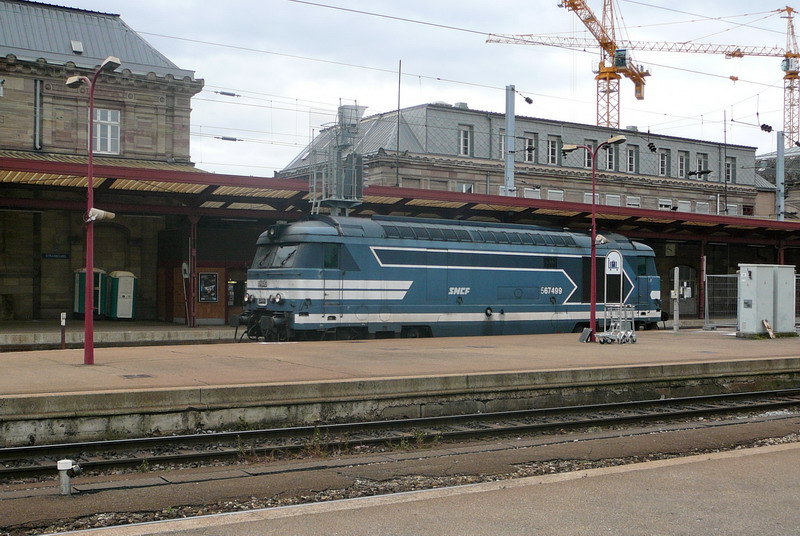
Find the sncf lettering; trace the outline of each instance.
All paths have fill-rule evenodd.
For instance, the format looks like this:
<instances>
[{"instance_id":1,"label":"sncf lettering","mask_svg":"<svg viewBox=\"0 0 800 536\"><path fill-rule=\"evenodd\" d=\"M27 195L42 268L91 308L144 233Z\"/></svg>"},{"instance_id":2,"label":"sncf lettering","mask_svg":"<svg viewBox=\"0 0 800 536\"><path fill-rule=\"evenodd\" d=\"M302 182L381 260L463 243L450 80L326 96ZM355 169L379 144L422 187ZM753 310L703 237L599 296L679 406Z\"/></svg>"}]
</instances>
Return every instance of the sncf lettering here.
<instances>
[{"instance_id":1,"label":"sncf lettering","mask_svg":"<svg viewBox=\"0 0 800 536\"><path fill-rule=\"evenodd\" d=\"M450 287L449 290L449 295L458 295L463 296L469 294L471 287Z\"/></svg>"}]
</instances>

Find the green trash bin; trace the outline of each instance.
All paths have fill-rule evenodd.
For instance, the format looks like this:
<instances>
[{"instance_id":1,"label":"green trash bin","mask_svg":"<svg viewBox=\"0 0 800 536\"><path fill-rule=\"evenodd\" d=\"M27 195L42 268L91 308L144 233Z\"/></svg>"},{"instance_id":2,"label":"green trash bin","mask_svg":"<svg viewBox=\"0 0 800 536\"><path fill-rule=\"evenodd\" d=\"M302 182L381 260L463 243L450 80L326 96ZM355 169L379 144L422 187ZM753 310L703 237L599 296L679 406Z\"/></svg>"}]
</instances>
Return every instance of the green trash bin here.
<instances>
[{"instance_id":1,"label":"green trash bin","mask_svg":"<svg viewBox=\"0 0 800 536\"><path fill-rule=\"evenodd\" d=\"M108 281L108 297L109 307L108 316L113 319L131 319L135 318L136 312L136 299L138 287L138 282L136 277L133 273L125 271L114 271L109 274Z\"/></svg>"},{"instance_id":2,"label":"green trash bin","mask_svg":"<svg viewBox=\"0 0 800 536\"><path fill-rule=\"evenodd\" d=\"M94 298L93 296L95 317L107 315L107 275L105 271L94 267ZM85 268L74 271L74 288L75 290L73 306L73 313L77 315L83 315L85 308Z\"/></svg>"}]
</instances>

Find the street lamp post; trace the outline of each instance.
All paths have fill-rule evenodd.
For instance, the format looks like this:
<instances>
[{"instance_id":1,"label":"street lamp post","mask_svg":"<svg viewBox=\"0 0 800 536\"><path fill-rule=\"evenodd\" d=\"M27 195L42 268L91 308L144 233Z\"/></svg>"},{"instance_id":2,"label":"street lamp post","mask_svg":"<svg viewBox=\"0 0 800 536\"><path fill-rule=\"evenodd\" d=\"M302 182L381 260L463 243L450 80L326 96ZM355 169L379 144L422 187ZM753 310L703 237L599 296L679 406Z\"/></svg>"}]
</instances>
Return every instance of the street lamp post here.
<instances>
[{"instance_id":1,"label":"street lamp post","mask_svg":"<svg viewBox=\"0 0 800 536\"><path fill-rule=\"evenodd\" d=\"M89 89L88 116L88 154L87 177L87 211L85 216L86 226L86 256L84 314L84 365L94 365L94 330L93 326L94 304L94 276L93 272L94 232L94 221L101 214L106 214L94 208L93 189L93 142L94 130L93 125L94 117L94 93L97 80L101 73L113 71L121 65L120 59L109 55L95 71L91 78L84 76L72 76L67 79L66 85L71 88L76 88L86 83Z\"/></svg>"},{"instance_id":2,"label":"street lamp post","mask_svg":"<svg viewBox=\"0 0 800 536\"><path fill-rule=\"evenodd\" d=\"M586 150L590 157L591 161L592 195L591 193L591 238L590 285L590 331L588 342L596 342L596 308L597 304L596 287L596 242L597 238L596 217L596 157L599 151L602 147L620 144L626 141L625 136L619 135L611 138L599 144L595 148L585 145L564 144L561 149L565 154L581 148Z\"/></svg>"}]
</instances>

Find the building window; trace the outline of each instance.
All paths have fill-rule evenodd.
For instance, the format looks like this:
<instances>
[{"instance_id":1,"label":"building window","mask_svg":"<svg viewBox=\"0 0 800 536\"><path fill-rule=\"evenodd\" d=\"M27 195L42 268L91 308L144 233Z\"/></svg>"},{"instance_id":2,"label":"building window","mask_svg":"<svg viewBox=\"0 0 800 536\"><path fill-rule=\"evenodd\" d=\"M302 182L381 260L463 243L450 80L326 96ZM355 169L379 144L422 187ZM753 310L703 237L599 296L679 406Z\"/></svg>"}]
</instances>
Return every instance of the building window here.
<instances>
[{"instance_id":1,"label":"building window","mask_svg":"<svg viewBox=\"0 0 800 536\"><path fill-rule=\"evenodd\" d=\"M535 137L529 136L525 136L524 141L524 162L536 162L536 156L535 152L536 150L536 146Z\"/></svg>"},{"instance_id":2,"label":"building window","mask_svg":"<svg viewBox=\"0 0 800 536\"><path fill-rule=\"evenodd\" d=\"M605 147L606 155L606 169L611 171L615 171L615 147L612 145L608 145Z\"/></svg>"},{"instance_id":3,"label":"building window","mask_svg":"<svg viewBox=\"0 0 800 536\"><path fill-rule=\"evenodd\" d=\"M704 153L697 153L696 158L696 171L698 172L703 171L708 169L708 154ZM704 175L697 174L697 178L702 178Z\"/></svg>"},{"instance_id":4,"label":"building window","mask_svg":"<svg viewBox=\"0 0 800 536\"><path fill-rule=\"evenodd\" d=\"M551 165L558 165L558 153L560 144L560 140L558 137L554 137L547 140L547 163Z\"/></svg>"},{"instance_id":5,"label":"building window","mask_svg":"<svg viewBox=\"0 0 800 536\"><path fill-rule=\"evenodd\" d=\"M457 191L463 193L473 193L474 189L474 184L469 182L457 182L456 185Z\"/></svg>"},{"instance_id":6,"label":"building window","mask_svg":"<svg viewBox=\"0 0 800 536\"><path fill-rule=\"evenodd\" d=\"M417 178L410 178L402 177L401 182L402 186L406 188L413 188L418 189L422 188L421 179Z\"/></svg>"},{"instance_id":7,"label":"building window","mask_svg":"<svg viewBox=\"0 0 800 536\"><path fill-rule=\"evenodd\" d=\"M639 196L626 196L626 205L627 207L636 208L640 208L641 206L641 200Z\"/></svg>"},{"instance_id":8,"label":"building window","mask_svg":"<svg viewBox=\"0 0 800 536\"><path fill-rule=\"evenodd\" d=\"M750 205L743 205L742 208L742 215L747 216L753 216L754 214L754 206Z\"/></svg>"},{"instance_id":9,"label":"building window","mask_svg":"<svg viewBox=\"0 0 800 536\"><path fill-rule=\"evenodd\" d=\"M94 108L93 144L94 152L108 154L120 154L120 110L114 110Z\"/></svg>"},{"instance_id":10,"label":"building window","mask_svg":"<svg viewBox=\"0 0 800 536\"><path fill-rule=\"evenodd\" d=\"M725 182L736 182L736 163L734 157L726 157L725 162Z\"/></svg>"},{"instance_id":11,"label":"building window","mask_svg":"<svg viewBox=\"0 0 800 536\"><path fill-rule=\"evenodd\" d=\"M595 140L585 140L584 144L590 149L584 151L584 167L588 168L592 168L592 161L594 149L597 143Z\"/></svg>"},{"instance_id":12,"label":"building window","mask_svg":"<svg viewBox=\"0 0 800 536\"><path fill-rule=\"evenodd\" d=\"M696 202L695 205L695 212L705 214L709 214L709 209L710 207L708 202Z\"/></svg>"},{"instance_id":13,"label":"building window","mask_svg":"<svg viewBox=\"0 0 800 536\"><path fill-rule=\"evenodd\" d=\"M684 151L679 151L678 156L678 177L683 178L687 178L687 169L689 157L688 153Z\"/></svg>"},{"instance_id":14,"label":"building window","mask_svg":"<svg viewBox=\"0 0 800 536\"><path fill-rule=\"evenodd\" d=\"M606 194L605 199L606 203L605 204L609 206L620 206L621 200L621 196L617 194Z\"/></svg>"},{"instance_id":15,"label":"building window","mask_svg":"<svg viewBox=\"0 0 800 536\"><path fill-rule=\"evenodd\" d=\"M592 202L592 196L591 192L584 192L583 195L583 203L587 204L591 204ZM599 204L600 200L600 195L597 193L595 193L595 204Z\"/></svg>"},{"instance_id":16,"label":"building window","mask_svg":"<svg viewBox=\"0 0 800 536\"><path fill-rule=\"evenodd\" d=\"M660 198L658 201L658 209L663 210L671 210L673 205L672 200L670 199Z\"/></svg>"},{"instance_id":17,"label":"building window","mask_svg":"<svg viewBox=\"0 0 800 536\"><path fill-rule=\"evenodd\" d=\"M678 200L677 206L677 210L681 212L691 212L691 210L692 202L688 200Z\"/></svg>"},{"instance_id":18,"label":"building window","mask_svg":"<svg viewBox=\"0 0 800 536\"><path fill-rule=\"evenodd\" d=\"M661 150L658 155L659 162L658 171L659 176L668 176L669 172L669 154L668 150Z\"/></svg>"},{"instance_id":19,"label":"building window","mask_svg":"<svg viewBox=\"0 0 800 536\"><path fill-rule=\"evenodd\" d=\"M473 153L473 128L470 126L465 126L463 125L459 127L459 155L464 156L471 156Z\"/></svg>"},{"instance_id":20,"label":"building window","mask_svg":"<svg viewBox=\"0 0 800 536\"><path fill-rule=\"evenodd\" d=\"M541 193L540 188L536 188L524 187L523 190L523 197L533 199L541 199Z\"/></svg>"},{"instance_id":21,"label":"building window","mask_svg":"<svg viewBox=\"0 0 800 536\"><path fill-rule=\"evenodd\" d=\"M564 191L562 190L549 189L547 195L548 200L561 201L565 200L564 199Z\"/></svg>"},{"instance_id":22,"label":"building window","mask_svg":"<svg viewBox=\"0 0 800 536\"><path fill-rule=\"evenodd\" d=\"M738 215L738 205L732 204L728 204L727 207L727 215L730 216L734 216Z\"/></svg>"},{"instance_id":23,"label":"building window","mask_svg":"<svg viewBox=\"0 0 800 536\"><path fill-rule=\"evenodd\" d=\"M441 191L445 191L449 190L449 182L445 180L430 179L429 184L429 189L434 190Z\"/></svg>"},{"instance_id":24,"label":"building window","mask_svg":"<svg viewBox=\"0 0 800 536\"><path fill-rule=\"evenodd\" d=\"M629 173L638 173L639 150L638 146L628 146L627 151L627 160L626 171Z\"/></svg>"}]
</instances>

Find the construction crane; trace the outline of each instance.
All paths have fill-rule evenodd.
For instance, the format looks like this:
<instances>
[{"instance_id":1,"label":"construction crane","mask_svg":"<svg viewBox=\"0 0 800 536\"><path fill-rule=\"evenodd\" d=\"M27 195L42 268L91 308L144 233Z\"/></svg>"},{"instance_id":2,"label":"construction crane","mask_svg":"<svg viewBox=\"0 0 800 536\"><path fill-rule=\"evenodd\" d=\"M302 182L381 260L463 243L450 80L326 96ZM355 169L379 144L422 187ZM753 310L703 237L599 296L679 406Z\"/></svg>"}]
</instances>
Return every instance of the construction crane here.
<instances>
[{"instance_id":1,"label":"construction crane","mask_svg":"<svg viewBox=\"0 0 800 536\"><path fill-rule=\"evenodd\" d=\"M601 55L596 76L597 86L597 125L619 128L619 82L623 74L634 83L636 99L644 100L645 77L650 74L645 68L634 64L626 49L618 46L615 35L612 0L604 0L602 16L602 20L598 20L595 14L583 0L563 0L560 6L575 12L596 40L601 50Z\"/></svg>"},{"instance_id":2,"label":"construction crane","mask_svg":"<svg viewBox=\"0 0 800 536\"><path fill-rule=\"evenodd\" d=\"M778 11L786 12L787 24L787 45L781 66L784 73L784 135L786 149L792 147L800 141L800 53L793 24L793 8L788 6Z\"/></svg>"},{"instance_id":3,"label":"construction crane","mask_svg":"<svg viewBox=\"0 0 800 536\"><path fill-rule=\"evenodd\" d=\"M783 57L781 65L784 74L784 129L787 149L800 140L800 51L798 47L793 22L794 9L788 6L775 11L784 14L787 21L787 48L764 46L748 46L696 43L679 43L621 40L615 40L611 4L611 0L604 0L603 20L601 24L583 0L566 0L560 5L576 12L595 39L524 34L516 35L502 35L490 34L486 42L493 43L539 45L578 49L601 47L601 59L596 79L598 84L597 107L597 125L619 128L619 105L618 82L622 73L634 82L638 99L643 99L644 76L650 75L642 66L634 66L627 50L718 54L723 55L727 58L740 58L746 56ZM623 64L623 57L625 67L615 67L618 57ZM612 65L605 65L609 58L614 58Z\"/></svg>"}]
</instances>

